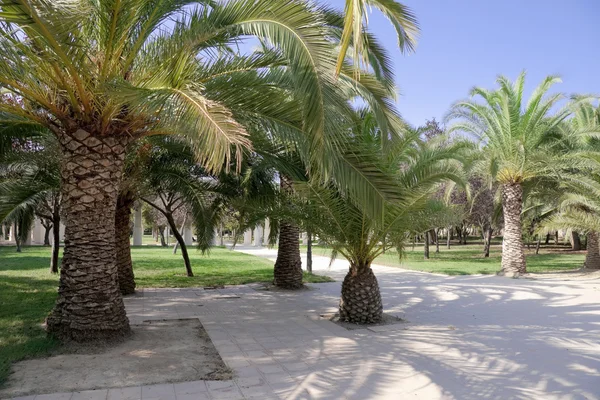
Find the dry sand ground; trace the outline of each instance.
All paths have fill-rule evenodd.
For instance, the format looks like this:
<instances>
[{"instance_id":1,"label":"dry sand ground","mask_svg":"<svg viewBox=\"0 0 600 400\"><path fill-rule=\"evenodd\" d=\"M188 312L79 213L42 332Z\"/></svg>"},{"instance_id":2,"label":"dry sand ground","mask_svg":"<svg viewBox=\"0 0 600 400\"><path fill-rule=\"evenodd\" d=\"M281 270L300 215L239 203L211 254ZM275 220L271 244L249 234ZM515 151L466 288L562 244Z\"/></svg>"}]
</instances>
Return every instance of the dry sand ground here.
<instances>
[{"instance_id":1,"label":"dry sand ground","mask_svg":"<svg viewBox=\"0 0 600 400\"><path fill-rule=\"evenodd\" d=\"M55 355L44 359L28 360L14 364L13 371L8 382L8 389L0 391L0 398L37 393L47 393L73 391L112 387L122 387L158 383L191 381L203 379L217 380L224 379L231 379L231 375L202 326L198 319L182 319L165 321L147 321L140 325L134 325L132 337L115 346L94 348L88 347L73 347L64 349L65 354Z\"/></svg>"}]
</instances>

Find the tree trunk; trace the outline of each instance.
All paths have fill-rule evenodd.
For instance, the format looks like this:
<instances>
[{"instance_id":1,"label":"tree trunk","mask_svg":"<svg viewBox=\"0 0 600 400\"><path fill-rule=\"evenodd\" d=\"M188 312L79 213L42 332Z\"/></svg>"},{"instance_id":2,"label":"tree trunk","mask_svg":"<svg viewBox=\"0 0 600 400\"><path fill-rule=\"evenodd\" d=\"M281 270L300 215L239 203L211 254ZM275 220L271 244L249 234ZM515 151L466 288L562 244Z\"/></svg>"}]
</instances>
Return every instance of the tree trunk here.
<instances>
[{"instance_id":1,"label":"tree trunk","mask_svg":"<svg viewBox=\"0 0 600 400\"><path fill-rule=\"evenodd\" d=\"M166 218L169 224L170 228L178 243L181 248L182 257L183 257L187 275L189 277L194 277L193 272L191 267L191 263L189 257L186 244L178 229L177 228L174 220L172 214L165 214Z\"/></svg>"},{"instance_id":2,"label":"tree trunk","mask_svg":"<svg viewBox=\"0 0 600 400\"><path fill-rule=\"evenodd\" d=\"M504 234L502 248L502 272L506 275L511 276L526 273L526 261L523 246L521 221L522 203L522 186L518 183L512 184L504 184L502 188L502 201L504 221Z\"/></svg>"},{"instance_id":3,"label":"tree trunk","mask_svg":"<svg viewBox=\"0 0 600 400\"><path fill-rule=\"evenodd\" d=\"M447 248L450 249L451 247L452 229L452 227L448 227L447 238Z\"/></svg>"},{"instance_id":4,"label":"tree trunk","mask_svg":"<svg viewBox=\"0 0 600 400\"><path fill-rule=\"evenodd\" d=\"M277 257L274 268L274 285L284 288L291 289L297 289L302 287L302 268L300 255L299 238L299 228L288 220L282 220L280 224L279 235L279 241ZM293 189L291 180L283 175L280 176L281 191L288 194L292 193Z\"/></svg>"},{"instance_id":5,"label":"tree trunk","mask_svg":"<svg viewBox=\"0 0 600 400\"><path fill-rule=\"evenodd\" d=\"M307 272L312 273L312 233L310 229L307 229Z\"/></svg>"},{"instance_id":6,"label":"tree trunk","mask_svg":"<svg viewBox=\"0 0 600 400\"><path fill-rule=\"evenodd\" d=\"M542 236L538 235L537 240L535 254L538 255L539 253L541 242L541 237Z\"/></svg>"},{"instance_id":7,"label":"tree trunk","mask_svg":"<svg viewBox=\"0 0 600 400\"><path fill-rule=\"evenodd\" d=\"M368 324L381 322L383 315L383 309L379 285L370 265L357 267L352 265L342 284L341 297L339 308L340 321L361 324Z\"/></svg>"},{"instance_id":8,"label":"tree trunk","mask_svg":"<svg viewBox=\"0 0 600 400\"><path fill-rule=\"evenodd\" d=\"M436 248L435 252L438 253L440 252L439 240L439 236L437 230L432 230L432 231L435 235L435 242Z\"/></svg>"},{"instance_id":9,"label":"tree trunk","mask_svg":"<svg viewBox=\"0 0 600 400\"><path fill-rule=\"evenodd\" d=\"M580 237L577 231L572 231L571 234L571 242L572 250L577 251L581 250L581 242Z\"/></svg>"},{"instance_id":10,"label":"tree trunk","mask_svg":"<svg viewBox=\"0 0 600 400\"><path fill-rule=\"evenodd\" d=\"M424 259L429 259L430 257L430 251L429 247L430 241L430 237L429 232L425 232L424 237Z\"/></svg>"},{"instance_id":11,"label":"tree trunk","mask_svg":"<svg viewBox=\"0 0 600 400\"><path fill-rule=\"evenodd\" d=\"M22 251L21 247L22 241L21 239L22 235L18 226L19 224L15 222L13 225L14 233L14 238L16 246L16 252L21 253Z\"/></svg>"},{"instance_id":12,"label":"tree trunk","mask_svg":"<svg viewBox=\"0 0 600 400\"><path fill-rule=\"evenodd\" d=\"M62 135L59 139L61 146L61 206L65 216L65 240L57 302L46 320L48 332L62 340L86 341L107 340L125 336L130 333L129 323L118 284L115 238L115 216L117 196L124 163L125 149L130 136L93 136L81 129L70 135Z\"/></svg>"},{"instance_id":13,"label":"tree trunk","mask_svg":"<svg viewBox=\"0 0 600 400\"><path fill-rule=\"evenodd\" d=\"M160 236L161 247L167 247L167 244L165 240L165 236L164 232L165 228L163 227L158 227L157 230L158 228L159 238Z\"/></svg>"},{"instance_id":14,"label":"tree trunk","mask_svg":"<svg viewBox=\"0 0 600 400\"><path fill-rule=\"evenodd\" d=\"M118 277L119 287L122 295L127 295L135 293L136 286L132 264L130 241L131 215L131 209L134 203L133 197L128 193L122 193L118 196L115 217L115 233Z\"/></svg>"},{"instance_id":15,"label":"tree trunk","mask_svg":"<svg viewBox=\"0 0 600 400\"><path fill-rule=\"evenodd\" d=\"M584 266L589 269L600 269L600 257L599 238L597 232L592 231L587 234L587 251Z\"/></svg>"},{"instance_id":16,"label":"tree trunk","mask_svg":"<svg viewBox=\"0 0 600 400\"><path fill-rule=\"evenodd\" d=\"M50 246L50 233L52 229L53 224L47 223L49 224L42 224L44 227L44 246Z\"/></svg>"},{"instance_id":17,"label":"tree trunk","mask_svg":"<svg viewBox=\"0 0 600 400\"><path fill-rule=\"evenodd\" d=\"M546 236L545 240L545 244L548 245L550 240L550 233L547 233Z\"/></svg>"},{"instance_id":18,"label":"tree trunk","mask_svg":"<svg viewBox=\"0 0 600 400\"><path fill-rule=\"evenodd\" d=\"M60 247L60 216L58 212L54 212L52 227L53 239L52 250L50 268L50 273L59 273L59 267L58 263Z\"/></svg>"},{"instance_id":19,"label":"tree trunk","mask_svg":"<svg viewBox=\"0 0 600 400\"><path fill-rule=\"evenodd\" d=\"M484 241L484 258L488 258L490 254L491 238L492 240L493 229L490 227L488 227L485 232Z\"/></svg>"}]
</instances>

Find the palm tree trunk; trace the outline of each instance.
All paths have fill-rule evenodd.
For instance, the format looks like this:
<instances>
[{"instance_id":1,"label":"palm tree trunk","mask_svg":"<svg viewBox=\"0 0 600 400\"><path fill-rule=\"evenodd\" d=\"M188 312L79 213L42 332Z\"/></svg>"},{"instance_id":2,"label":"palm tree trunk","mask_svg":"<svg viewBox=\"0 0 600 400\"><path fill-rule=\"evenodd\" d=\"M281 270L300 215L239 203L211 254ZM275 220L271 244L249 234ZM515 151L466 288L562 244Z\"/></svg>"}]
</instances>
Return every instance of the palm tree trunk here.
<instances>
[{"instance_id":1,"label":"palm tree trunk","mask_svg":"<svg viewBox=\"0 0 600 400\"><path fill-rule=\"evenodd\" d=\"M299 228L290 221L282 220L280 224L279 235L279 241L277 257L274 268L274 285L284 288L291 289L297 289L302 287L302 267L300 255L299 240ZM281 191L285 193L291 194L293 190L291 179L281 175L280 179L281 183Z\"/></svg>"},{"instance_id":2,"label":"palm tree trunk","mask_svg":"<svg viewBox=\"0 0 600 400\"><path fill-rule=\"evenodd\" d=\"M452 227L448 227L447 238L447 248L450 249L451 247L452 229Z\"/></svg>"},{"instance_id":3,"label":"palm tree trunk","mask_svg":"<svg viewBox=\"0 0 600 400\"><path fill-rule=\"evenodd\" d=\"M587 234L587 249L585 261L584 266L589 269L600 269L600 255L599 238L597 232L592 231Z\"/></svg>"},{"instance_id":4,"label":"palm tree trunk","mask_svg":"<svg viewBox=\"0 0 600 400\"><path fill-rule=\"evenodd\" d=\"M50 267L50 273L59 273L59 267L58 262L60 247L60 216L57 210L56 212L55 210L53 218L52 227L53 238L52 251Z\"/></svg>"},{"instance_id":5,"label":"palm tree trunk","mask_svg":"<svg viewBox=\"0 0 600 400\"><path fill-rule=\"evenodd\" d=\"M539 253L541 242L541 237L539 234L537 238L535 254L538 255Z\"/></svg>"},{"instance_id":6,"label":"palm tree trunk","mask_svg":"<svg viewBox=\"0 0 600 400\"><path fill-rule=\"evenodd\" d=\"M440 252L439 239L439 235L437 230L432 230L432 232L435 236L435 242L436 248L435 253L439 253Z\"/></svg>"},{"instance_id":7,"label":"palm tree trunk","mask_svg":"<svg viewBox=\"0 0 600 400\"><path fill-rule=\"evenodd\" d=\"M383 308L379 286L376 278L369 264L365 265L357 266L352 265L342 284L341 297L339 307L340 320L346 322L361 324L368 324L381 322L383 315Z\"/></svg>"},{"instance_id":8,"label":"palm tree trunk","mask_svg":"<svg viewBox=\"0 0 600 400\"><path fill-rule=\"evenodd\" d=\"M123 296L135 293L136 286L132 264L130 241L131 215L131 208L134 202L133 197L128 193L122 193L118 196L115 217L115 232L118 278L119 288Z\"/></svg>"},{"instance_id":9,"label":"palm tree trunk","mask_svg":"<svg viewBox=\"0 0 600 400\"><path fill-rule=\"evenodd\" d=\"M168 222L172 232L181 248L182 257L183 257L187 275L189 277L194 277L193 272L191 267L191 263L189 257L186 244L177 227L173 218L172 214L166 214L165 216Z\"/></svg>"},{"instance_id":10,"label":"palm tree trunk","mask_svg":"<svg viewBox=\"0 0 600 400\"><path fill-rule=\"evenodd\" d=\"M430 257L430 251L429 247L430 243L430 237L429 232L425 232L424 237L424 259L429 259Z\"/></svg>"},{"instance_id":11,"label":"palm tree trunk","mask_svg":"<svg viewBox=\"0 0 600 400\"><path fill-rule=\"evenodd\" d=\"M522 195L523 191L520 183L513 183L511 184L504 184L502 188L502 201L504 221L504 234L502 248L502 272L507 275L511 276L526 273L526 262L523 247L521 219L522 205Z\"/></svg>"},{"instance_id":12,"label":"palm tree trunk","mask_svg":"<svg viewBox=\"0 0 600 400\"><path fill-rule=\"evenodd\" d=\"M62 135L59 139L61 146L61 181L62 207L65 217L65 241L57 300L54 308L46 320L48 332L61 340L90 341L114 339L130 333L129 323L118 284L115 238L115 215L118 190L124 163L125 150L130 136L93 136L81 129L70 135Z\"/></svg>"}]
</instances>

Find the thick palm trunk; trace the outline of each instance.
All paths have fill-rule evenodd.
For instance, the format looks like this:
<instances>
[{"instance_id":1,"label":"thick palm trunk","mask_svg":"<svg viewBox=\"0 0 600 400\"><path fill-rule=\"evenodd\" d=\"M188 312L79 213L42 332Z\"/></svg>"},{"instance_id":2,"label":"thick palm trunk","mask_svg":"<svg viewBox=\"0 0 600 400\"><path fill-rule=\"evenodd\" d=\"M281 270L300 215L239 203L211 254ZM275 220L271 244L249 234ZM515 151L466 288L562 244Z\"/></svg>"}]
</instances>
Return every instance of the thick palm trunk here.
<instances>
[{"instance_id":1,"label":"thick palm trunk","mask_svg":"<svg viewBox=\"0 0 600 400\"><path fill-rule=\"evenodd\" d=\"M131 211L134 201L133 197L127 193L122 193L118 196L115 217L116 262L117 264L119 288L123 295L127 295L135 293L135 279L132 264L130 241Z\"/></svg>"},{"instance_id":2,"label":"thick palm trunk","mask_svg":"<svg viewBox=\"0 0 600 400\"><path fill-rule=\"evenodd\" d=\"M65 135L59 138L62 152L61 167L61 183L62 205L65 217L65 240L57 302L46 321L48 332L62 340L89 341L114 339L131 333L118 283L115 240L115 210L128 136L119 137L93 136L81 129L69 136Z\"/></svg>"},{"instance_id":3,"label":"thick palm trunk","mask_svg":"<svg viewBox=\"0 0 600 400\"><path fill-rule=\"evenodd\" d=\"M429 247L430 243L430 236L429 232L425 232L424 237L424 259L429 259L430 257L430 251Z\"/></svg>"},{"instance_id":4,"label":"thick palm trunk","mask_svg":"<svg viewBox=\"0 0 600 400\"><path fill-rule=\"evenodd\" d=\"M297 289L302 287L302 267L300 255L299 238L299 228L289 221L282 220L280 224L279 235L279 241L277 257L274 268L274 284L279 287L290 289ZM282 175L281 178L281 191L290 194L293 192L292 183L290 179Z\"/></svg>"},{"instance_id":5,"label":"thick palm trunk","mask_svg":"<svg viewBox=\"0 0 600 400\"><path fill-rule=\"evenodd\" d=\"M346 276L342 284L342 290L339 308L340 320L351 323L364 324L376 323L381 322L383 315L383 309L379 285L370 265L364 265L360 266L351 266L350 270Z\"/></svg>"},{"instance_id":6,"label":"thick palm trunk","mask_svg":"<svg viewBox=\"0 0 600 400\"><path fill-rule=\"evenodd\" d=\"M523 247L521 219L522 205L522 194L523 192L521 184L516 183L514 184L504 184L502 188L502 201L504 221L504 232L502 248L502 272L507 275L511 276L526 273L526 261Z\"/></svg>"},{"instance_id":7,"label":"thick palm trunk","mask_svg":"<svg viewBox=\"0 0 600 400\"><path fill-rule=\"evenodd\" d=\"M600 257L599 238L597 232L592 231L587 234L587 250L584 267L590 269L600 269Z\"/></svg>"}]
</instances>

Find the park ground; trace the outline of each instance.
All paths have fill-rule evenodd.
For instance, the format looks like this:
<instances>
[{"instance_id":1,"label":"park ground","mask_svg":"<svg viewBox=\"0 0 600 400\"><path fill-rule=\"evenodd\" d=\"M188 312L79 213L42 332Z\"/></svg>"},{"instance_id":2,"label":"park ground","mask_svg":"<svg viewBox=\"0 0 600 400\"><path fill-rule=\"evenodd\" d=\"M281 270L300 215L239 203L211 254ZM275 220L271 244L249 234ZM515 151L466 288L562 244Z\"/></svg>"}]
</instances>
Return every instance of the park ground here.
<instances>
[{"instance_id":1,"label":"park ground","mask_svg":"<svg viewBox=\"0 0 600 400\"><path fill-rule=\"evenodd\" d=\"M48 273L49 248L26 248L22 254L15 253L13 248L3 246L0 250L0 301L3 305L0 314L0 382L7 377L11 361L45 355L56 347L56 343L44 335L41 324L53 304L56 295L57 277ZM191 287L221 285L236 285L254 282L269 282L272 278L272 262L265 259L220 248L213 249L208 258L192 250L192 260L195 278L186 278L180 256L173 255L171 249L145 246L131 249L139 288L170 287ZM397 254L388 253L376 263L409 269L453 275L490 274L498 271L500 259L499 246L493 246L491 257L486 259L481 256L481 246L477 245L454 246L449 250L442 247L438 255L432 246L431 260L423 260L421 248L417 247L413 250L408 246L404 260L398 260ZM583 252L572 252L560 247L542 249L541 254L528 254L529 269L533 272L553 272L581 267L584 256ZM322 265L324 258L319 255L328 255L328 249L316 247L314 253ZM316 275L308 275L304 278L309 282L324 282L329 279ZM317 272L323 275L332 275L339 281L340 273L334 274L331 269L321 268ZM388 267L385 271L394 271Z\"/></svg>"}]
</instances>

